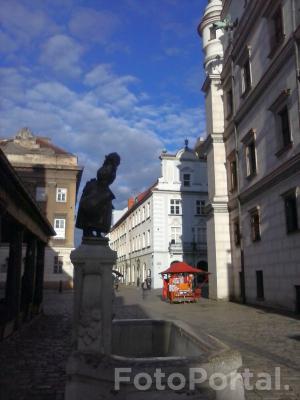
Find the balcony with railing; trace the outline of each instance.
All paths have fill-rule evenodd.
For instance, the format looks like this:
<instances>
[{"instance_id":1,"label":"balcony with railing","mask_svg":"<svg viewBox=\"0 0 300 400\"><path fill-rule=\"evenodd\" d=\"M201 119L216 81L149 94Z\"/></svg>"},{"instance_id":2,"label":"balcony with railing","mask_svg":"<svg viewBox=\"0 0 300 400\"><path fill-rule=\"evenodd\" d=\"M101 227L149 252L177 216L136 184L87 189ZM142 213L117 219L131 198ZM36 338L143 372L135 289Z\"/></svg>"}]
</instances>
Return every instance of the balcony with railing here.
<instances>
[{"instance_id":1,"label":"balcony with railing","mask_svg":"<svg viewBox=\"0 0 300 400\"><path fill-rule=\"evenodd\" d=\"M180 242L182 241L175 242L175 240L171 240L169 244L169 251L174 254L187 253L206 252L207 250L207 243L205 242Z\"/></svg>"}]
</instances>

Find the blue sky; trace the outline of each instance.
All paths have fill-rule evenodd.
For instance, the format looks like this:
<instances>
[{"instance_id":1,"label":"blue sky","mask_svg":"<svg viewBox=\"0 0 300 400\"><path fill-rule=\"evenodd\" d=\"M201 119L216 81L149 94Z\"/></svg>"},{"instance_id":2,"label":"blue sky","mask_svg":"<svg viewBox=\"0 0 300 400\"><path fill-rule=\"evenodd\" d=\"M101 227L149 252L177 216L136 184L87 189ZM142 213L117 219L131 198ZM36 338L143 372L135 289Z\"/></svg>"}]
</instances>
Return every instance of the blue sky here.
<instances>
[{"instance_id":1,"label":"blue sky","mask_svg":"<svg viewBox=\"0 0 300 400\"><path fill-rule=\"evenodd\" d=\"M95 176L96 171L102 162L105 154L116 150L121 156L122 160L113 189L117 199L115 204L117 208L124 207L128 197L142 191L154 182L160 172L159 155L163 149L173 152L183 147L184 139L189 138L191 148L198 137L205 136L204 100L200 90L204 75L201 43L197 33L197 28L207 0L0 0L0 50L1 54L0 69L0 137L12 137L22 126L27 126L37 135L50 137L54 143L77 155L80 163L85 167L83 182Z\"/></svg>"}]
</instances>

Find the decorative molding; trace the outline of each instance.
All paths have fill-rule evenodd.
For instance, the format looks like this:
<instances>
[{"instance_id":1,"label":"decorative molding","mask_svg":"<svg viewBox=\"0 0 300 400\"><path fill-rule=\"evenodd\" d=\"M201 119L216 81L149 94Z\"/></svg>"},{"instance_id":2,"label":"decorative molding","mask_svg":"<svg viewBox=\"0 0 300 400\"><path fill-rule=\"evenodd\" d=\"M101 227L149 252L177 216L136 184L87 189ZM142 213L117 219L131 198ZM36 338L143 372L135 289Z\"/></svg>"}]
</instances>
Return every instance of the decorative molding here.
<instances>
[{"instance_id":1,"label":"decorative molding","mask_svg":"<svg viewBox=\"0 0 300 400\"><path fill-rule=\"evenodd\" d=\"M247 146L248 144L254 140L255 140L256 136L256 129L251 128L244 136L241 140L242 143Z\"/></svg>"},{"instance_id":2,"label":"decorative molding","mask_svg":"<svg viewBox=\"0 0 300 400\"><path fill-rule=\"evenodd\" d=\"M217 143L218 144L222 143L223 145L224 141L224 134L222 133L214 133L210 135L213 144Z\"/></svg>"},{"instance_id":3,"label":"decorative molding","mask_svg":"<svg viewBox=\"0 0 300 400\"><path fill-rule=\"evenodd\" d=\"M209 203L206 205L204 210L207 217L214 215L212 214L223 213L227 213L229 212L228 207L228 202L224 202L224 201L217 202L213 201L214 202Z\"/></svg>"},{"instance_id":4,"label":"decorative molding","mask_svg":"<svg viewBox=\"0 0 300 400\"><path fill-rule=\"evenodd\" d=\"M288 160L283 164L266 176L246 190L239 195L239 199L241 204L245 204L257 196L276 185L282 181L289 178L294 174L300 173L300 152L297 155Z\"/></svg>"},{"instance_id":5,"label":"decorative molding","mask_svg":"<svg viewBox=\"0 0 300 400\"><path fill-rule=\"evenodd\" d=\"M246 44L234 61L236 65L242 67L246 60L250 59L251 55L251 53L252 47L248 44Z\"/></svg>"},{"instance_id":6,"label":"decorative molding","mask_svg":"<svg viewBox=\"0 0 300 400\"><path fill-rule=\"evenodd\" d=\"M81 310L80 315L78 326L78 339L80 348L85 347L83 348L89 347L96 341L102 344L102 315L101 311L96 308L90 309L87 307ZM99 349L100 351L104 349Z\"/></svg>"},{"instance_id":7,"label":"decorative molding","mask_svg":"<svg viewBox=\"0 0 300 400\"><path fill-rule=\"evenodd\" d=\"M268 110L274 112L278 112L286 103L288 98L289 98L291 91L290 89L284 89L279 95L276 99L270 106Z\"/></svg>"}]
</instances>

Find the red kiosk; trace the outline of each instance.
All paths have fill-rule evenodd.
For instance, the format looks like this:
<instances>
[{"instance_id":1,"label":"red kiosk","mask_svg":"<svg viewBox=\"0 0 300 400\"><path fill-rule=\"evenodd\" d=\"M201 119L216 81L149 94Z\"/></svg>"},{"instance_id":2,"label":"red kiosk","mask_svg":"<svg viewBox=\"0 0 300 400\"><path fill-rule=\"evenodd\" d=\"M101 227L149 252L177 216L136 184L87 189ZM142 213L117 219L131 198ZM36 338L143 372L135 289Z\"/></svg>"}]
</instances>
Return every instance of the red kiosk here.
<instances>
[{"instance_id":1,"label":"red kiosk","mask_svg":"<svg viewBox=\"0 0 300 400\"><path fill-rule=\"evenodd\" d=\"M201 290L203 286L208 280L209 273L201 269L192 267L184 262L173 262L168 269L160 273L162 275L163 283L163 289L162 296L164 300L169 299L170 303L177 302L195 302L197 298L201 298ZM201 274L206 277L198 288L195 281L195 274Z\"/></svg>"}]
</instances>

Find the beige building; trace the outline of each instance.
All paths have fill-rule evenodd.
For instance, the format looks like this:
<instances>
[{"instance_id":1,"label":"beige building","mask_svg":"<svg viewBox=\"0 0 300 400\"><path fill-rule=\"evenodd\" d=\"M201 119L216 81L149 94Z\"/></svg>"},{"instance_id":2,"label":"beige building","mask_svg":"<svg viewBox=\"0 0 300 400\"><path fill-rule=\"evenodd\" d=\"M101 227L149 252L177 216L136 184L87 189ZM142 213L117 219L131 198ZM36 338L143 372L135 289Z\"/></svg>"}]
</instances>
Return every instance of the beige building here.
<instances>
[{"instance_id":1,"label":"beige building","mask_svg":"<svg viewBox=\"0 0 300 400\"><path fill-rule=\"evenodd\" d=\"M58 287L60 280L66 288L72 285L73 269L69 256L74 247L75 204L82 173L82 168L78 166L77 157L59 148L51 143L50 139L33 135L28 128L22 128L13 139L4 139L0 141L0 146L28 189L31 195L47 218L53 225L56 235L51 240L45 250L45 280L46 286ZM5 252L2 248L2 260Z\"/></svg>"},{"instance_id":2,"label":"beige building","mask_svg":"<svg viewBox=\"0 0 300 400\"><path fill-rule=\"evenodd\" d=\"M300 129L299 125L300 93L300 9L298 0L253 0L249 1L233 0L210 0L198 29L204 43L206 79L203 88L206 100L208 138L203 149L207 155L208 169L209 201L207 209L209 213L207 225L208 233L208 268L212 272L210 294L216 299L240 299L250 303L300 311Z\"/></svg>"}]
</instances>

